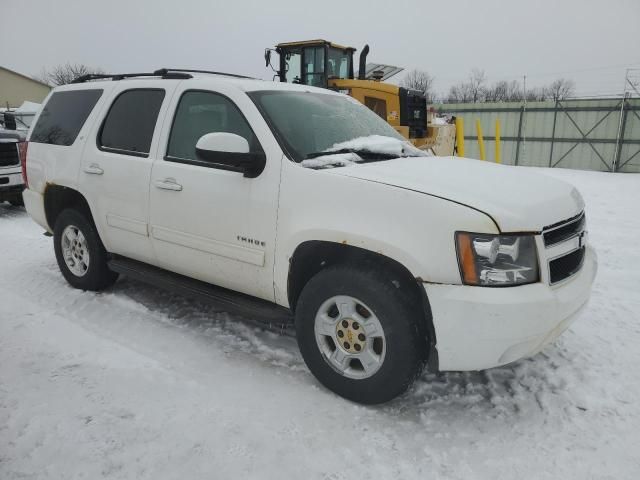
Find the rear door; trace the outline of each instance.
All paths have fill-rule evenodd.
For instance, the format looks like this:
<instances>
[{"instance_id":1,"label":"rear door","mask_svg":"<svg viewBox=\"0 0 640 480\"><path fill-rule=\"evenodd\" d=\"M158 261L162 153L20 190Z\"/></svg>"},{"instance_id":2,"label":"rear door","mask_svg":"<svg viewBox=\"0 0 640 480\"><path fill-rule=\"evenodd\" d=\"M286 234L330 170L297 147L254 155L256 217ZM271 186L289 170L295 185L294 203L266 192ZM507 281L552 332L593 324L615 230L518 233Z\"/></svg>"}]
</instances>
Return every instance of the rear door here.
<instances>
[{"instance_id":1,"label":"rear door","mask_svg":"<svg viewBox=\"0 0 640 480\"><path fill-rule=\"evenodd\" d=\"M154 264L154 256L149 237L148 220L148 202L150 174L159 135L159 119L163 118L176 83L168 81L160 84L156 82L136 82L136 86L127 88L127 81L113 92L94 139L89 139L83 156L79 177L81 190L89 202L102 239L108 251Z\"/></svg>"},{"instance_id":2,"label":"rear door","mask_svg":"<svg viewBox=\"0 0 640 480\"><path fill-rule=\"evenodd\" d=\"M170 270L221 286L273 301L273 259L275 248L276 221L282 153L268 127L247 95L236 88L222 85L214 91L209 89L199 90L185 82L175 94L175 112L165 125L161 150L166 144L164 157L155 159L152 173L150 193L150 223L151 237L160 265ZM230 170L223 165L197 160L194 147L201 136L212 132L230 132L246 138L252 151L266 153L266 167L257 178L245 178L241 172Z\"/></svg>"}]
</instances>

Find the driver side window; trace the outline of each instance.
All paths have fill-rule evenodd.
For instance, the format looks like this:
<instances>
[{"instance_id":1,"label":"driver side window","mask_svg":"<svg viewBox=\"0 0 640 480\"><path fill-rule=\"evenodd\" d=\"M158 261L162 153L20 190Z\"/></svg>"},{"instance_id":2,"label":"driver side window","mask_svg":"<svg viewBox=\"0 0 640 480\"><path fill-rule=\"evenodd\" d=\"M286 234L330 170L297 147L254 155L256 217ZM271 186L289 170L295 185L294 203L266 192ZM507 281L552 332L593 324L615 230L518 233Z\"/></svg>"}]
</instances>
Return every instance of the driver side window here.
<instances>
[{"instance_id":1,"label":"driver side window","mask_svg":"<svg viewBox=\"0 0 640 480\"><path fill-rule=\"evenodd\" d=\"M213 92L197 91L187 91L182 96L176 110L167 148L166 160L196 160L196 142L205 134L215 132L225 132L240 135L248 141L251 152L261 152L262 150L256 137L251 128L237 106L224 96Z\"/></svg>"}]
</instances>

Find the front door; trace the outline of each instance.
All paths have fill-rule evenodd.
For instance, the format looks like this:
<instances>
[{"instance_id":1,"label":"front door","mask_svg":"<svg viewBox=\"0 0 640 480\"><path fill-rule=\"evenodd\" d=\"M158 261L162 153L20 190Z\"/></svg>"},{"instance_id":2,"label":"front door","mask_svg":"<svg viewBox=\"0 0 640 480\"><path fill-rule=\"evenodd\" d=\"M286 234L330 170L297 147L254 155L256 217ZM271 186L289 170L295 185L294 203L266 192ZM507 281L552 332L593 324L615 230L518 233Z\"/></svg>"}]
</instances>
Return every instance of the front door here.
<instances>
[{"instance_id":1,"label":"front door","mask_svg":"<svg viewBox=\"0 0 640 480\"><path fill-rule=\"evenodd\" d=\"M275 247L276 218L282 153L255 107L244 93L186 89L175 94L175 114L165 127L166 151L163 159L157 159L153 164L150 189L150 219L151 237L159 264L164 268L221 286L269 300L274 300L273 279L273 258ZM266 167L257 178L248 178L219 164L209 163L196 158L195 145L200 137L210 132L227 132L237 134L248 140L251 151L264 151L267 159ZM255 118L251 126L236 104L236 100L242 102L243 111L249 111Z\"/></svg>"}]
</instances>

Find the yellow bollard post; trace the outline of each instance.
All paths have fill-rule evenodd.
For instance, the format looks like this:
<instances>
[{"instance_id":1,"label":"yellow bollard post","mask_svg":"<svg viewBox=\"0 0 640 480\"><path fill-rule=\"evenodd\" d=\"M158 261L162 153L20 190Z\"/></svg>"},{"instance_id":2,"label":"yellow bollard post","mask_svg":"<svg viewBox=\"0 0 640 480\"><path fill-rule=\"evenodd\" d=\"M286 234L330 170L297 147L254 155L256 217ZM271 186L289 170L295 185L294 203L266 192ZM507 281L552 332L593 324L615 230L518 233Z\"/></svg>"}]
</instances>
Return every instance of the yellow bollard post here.
<instances>
[{"instance_id":1,"label":"yellow bollard post","mask_svg":"<svg viewBox=\"0 0 640 480\"><path fill-rule=\"evenodd\" d=\"M479 118L476 120L477 140L478 138L479 154L481 160L485 160L486 158L485 153L485 149L482 131L482 130Z\"/></svg>"},{"instance_id":2,"label":"yellow bollard post","mask_svg":"<svg viewBox=\"0 0 640 480\"><path fill-rule=\"evenodd\" d=\"M501 150L500 123L499 118L496 118L495 131L495 162L497 163L501 163Z\"/></svg>"},{"instance_id":3,"label":"yellow bollard post","mask_svg":"<svg viewBox=\"0 0 640 480\"><path fill-rule=\"evenodd\" d=\"M464 122L462 117L456 117L455 123L456 131L456 146L457 156L464 157Z\"/></svg>"}]
</instances>

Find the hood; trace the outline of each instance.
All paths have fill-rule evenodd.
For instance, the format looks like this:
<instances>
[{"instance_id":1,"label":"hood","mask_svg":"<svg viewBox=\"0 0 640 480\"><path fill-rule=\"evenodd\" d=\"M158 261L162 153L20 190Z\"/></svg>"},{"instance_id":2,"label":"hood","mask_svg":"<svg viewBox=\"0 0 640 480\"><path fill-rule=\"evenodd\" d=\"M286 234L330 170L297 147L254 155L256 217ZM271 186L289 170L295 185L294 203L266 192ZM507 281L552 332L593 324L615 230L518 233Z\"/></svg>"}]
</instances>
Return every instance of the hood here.
<instances>
[{"instance_id":1,"label":"hood","mask_svg":"<svg viewBox=\"0 0 640 480\"><path fill-rule=\"evenodd\" d=\"M26 138L25 132L17 130L7 130L0 127L0 142L4 143L11 142L15 142L24 141Z\"/></svg>"},{"instance_id":2,"label":"hood","mask_svg":"<svg viewBox=\"0 0 640 480\"><path fill-rule=\"evenodd\" d=\"M540 231L545 227L577 215L584 209L584 202L578 191L570 184L535 172L528 168L499 165L483 161L453 157L412 157L378 162L368 163L326 170L326 172L399 187L439 197L465 205L481 211L492 217L502 232Z\"/></svg>"}]
</instances>

